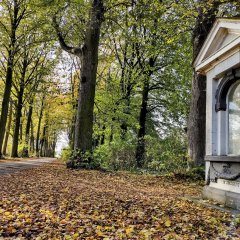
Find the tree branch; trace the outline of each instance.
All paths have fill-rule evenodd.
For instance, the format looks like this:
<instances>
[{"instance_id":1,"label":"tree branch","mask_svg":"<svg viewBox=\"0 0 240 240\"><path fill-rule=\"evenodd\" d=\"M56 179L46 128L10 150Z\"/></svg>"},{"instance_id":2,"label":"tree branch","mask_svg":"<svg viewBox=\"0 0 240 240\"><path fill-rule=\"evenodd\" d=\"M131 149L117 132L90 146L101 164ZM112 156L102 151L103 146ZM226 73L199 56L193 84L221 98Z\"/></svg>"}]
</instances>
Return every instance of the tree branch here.
<instances>
[{"instance_id":1,"label":"tree branch","mask_svg":"<svg viewBox=\"0 0 240 240\"><path fill-rule=\"evenodd\" d=\"M56 19L56 15L55 14L52 18L52 22L57 34L57 35L61 48L65 51L71 54L76 55L78 56L82 54L82 48L78 47L72 47L67 45L65 41L61 31L58 23Z\"/></svg>"}]
</instances>

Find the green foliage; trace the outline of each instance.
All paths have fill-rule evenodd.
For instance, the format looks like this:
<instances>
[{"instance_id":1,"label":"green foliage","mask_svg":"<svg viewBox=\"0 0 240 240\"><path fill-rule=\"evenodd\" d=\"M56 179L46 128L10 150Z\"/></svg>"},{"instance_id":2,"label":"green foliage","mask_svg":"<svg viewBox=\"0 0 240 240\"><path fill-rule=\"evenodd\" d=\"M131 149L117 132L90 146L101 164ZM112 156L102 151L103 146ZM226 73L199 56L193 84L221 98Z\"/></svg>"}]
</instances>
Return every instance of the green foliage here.
<instances>
[{"instance_id":1,"label":"green foliage","mask_svg":"<svg viewBox=\"0 0 240 240\"><path fill-rule=\"evenodd\" d=\"M94 159L93 154L89 152L83 152L80 150L72 152L72 153L69 159L66 163L66 164L68 168L77 169L100 169L100 164L98 160Z\"/></svg>"},{"instance_id":2,"label":"green foliage","mask_svg":"<svg viewBox=\"0 0 240 240\"><path fill-rule=\"evenodd\" d=\"M204 167L194 167L187 169L185 168L174 170L173 174L174 178L184 180L184 179L186 180L199 181L203 181L205 177L205 171Z\"/></svg>"},{"instance_id":3,"label":"green foliage","mask_svg":"<svg viewBox=\"0 0 240 240\"><path fill-rule=\"evenodd\" d=\"M71 158L72 154L72 150L68 147L67 148L63 148L61 152L60 157L63 161L67 161Z\"/></svg>"},{"instance_id":4,"label":"green foliage","mask_svg":"<svg viewBox=\"0 0 240 240\"><path fill-rule=\"evenodd\" d=\"M94 159L95 159L100 162L103 167L114 170L130 170L135 167L135 152L136 144L133 140L125 141L118 139L119 140L115 140L110 143L104 144L97 147L94 152Z\"/></svg>"},{"instance_id":5,"label":"green foliage","mask_svg":"<svg viewBox=\"0 0 240 240\"><path fill-rule=\"evenodd\" d=\"M106 0L104 3L106 12L101 34L99 53L97 82L94 115L94 139L97 143L93 153L72 152L68 147L62 151L61 158L66 161L70 160L71 167L96 168L100 166L116 170L131 170L136 168L135 156L138 137L139 121L144 86L148 83L147 114L145 138L145 144L146 148L144 170L162 173L173 172L176 176L181 174L194 178L199 178L203 175L200 169L191 169L187 157L186 135L183 130L186 125L190 100L192 69L191 31L197 15L197 7L198 1L181 1L177 3L170 1L147 0L137 1L120 1ZM32 126L32 136L36 139L38 125L42 102L43 104L43 113L39 139L55 146L59 133L66 131L69 135L69 141L73 143L73 133L76 111L76 101L78 97L79 80L79 67L72 57L63 57L65 64L60 63L60 51L55 48L59 46L56 41L57 37L52 22L52 17L55 16L64 37L67 45L79 47L83 44L88 24L91 1L75 0L39 0L33 1L23 0L20 9L27 5L26 15L17 29L17 48L14 69L14 82L11 97L15 102L19 85L22 57L26 54L32 60L25 77L31 77L25 90L22 117L22 132L25 132L29 104L33 104ZM0 9L5 10L0 13L0 54L1 62L0 73L0 101L2 101L5 77L8 51L11 16L8 12L11 1L4 0L0 2ZM229 16L237 11L237 3L221 5L220 13ZM19 147L20 156L27 145L22 143ZM154 59L154 65L149 65L150 59ZM211 8L212 0L205 6Z\"/></svg>"},{"instance_id":6,"label":"green foliage","mask_svg":"<svg viewBox=\"0 0 240 240\"><path fill-rule=\"evenodd\" d=\"M20 143L18 147L18 150L19 156L24 157L25 157L25 153L27 145L24 143Z\"/></svg>"},{"instance_id":7,"label":"green foliage","mask_svg":"<svg viewBox=\"0 0 240 240\"><path fill-rule=\"evenodd\" d=\"M187 150L186 145L186 139L185 141L180 138L180 135L179 137L175 131L176 135L172 134L172 135L167 137L164 139L159 139L148 137L146 138L147 146L146 160L145 167L153 171L163 172L170 172L179 169L187 168L188 167L188 163L186 155Z\"/></svg>"}]
</instances>

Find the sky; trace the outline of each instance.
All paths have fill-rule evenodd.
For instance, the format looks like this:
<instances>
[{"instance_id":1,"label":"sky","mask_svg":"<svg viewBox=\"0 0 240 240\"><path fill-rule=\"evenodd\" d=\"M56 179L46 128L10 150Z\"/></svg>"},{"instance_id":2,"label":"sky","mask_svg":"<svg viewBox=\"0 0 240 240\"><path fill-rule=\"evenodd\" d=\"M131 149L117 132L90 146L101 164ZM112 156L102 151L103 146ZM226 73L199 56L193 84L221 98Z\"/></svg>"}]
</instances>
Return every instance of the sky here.
<instances>
[{"instance_id":1,"label":"sky","mask_svg":"<svg viewBox=\"0 0 240 240\"><path fill-rule=\"evenodd\" d=\"M67 132L65 132L63 131L59 136L56 144L56 148L55 153L56 157L60 157L60 156L62 149L68 147L68 139Z\"/></svg>"}]
</instances>

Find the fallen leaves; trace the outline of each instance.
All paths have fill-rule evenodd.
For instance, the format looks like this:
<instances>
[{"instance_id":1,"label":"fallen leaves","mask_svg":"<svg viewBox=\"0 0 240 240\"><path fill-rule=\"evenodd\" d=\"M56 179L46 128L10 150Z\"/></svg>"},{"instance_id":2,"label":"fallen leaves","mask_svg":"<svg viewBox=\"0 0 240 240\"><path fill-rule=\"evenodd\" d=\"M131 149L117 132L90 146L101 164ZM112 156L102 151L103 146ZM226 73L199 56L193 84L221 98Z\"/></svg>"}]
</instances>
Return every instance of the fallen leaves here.
<instances>
[{"instance_id":1,"label":"fallen leaves","mask_svg":"<svg viewBox=\"0 0 240 240\"><path fill-rule=\"evenodd\" d=\"M196 203L183 197L185 193L194 196L200 193L202 187L194 185L190 187L188 183L164 178L144 175L136 175L125 173L106 173L95 171L81 171L65 169L65 165L58 163L24 171L10 176L0 176L0 239L35 239L39 240L58 239L103 239L107 240L114 239L174 239L178 240L190 239L194 240L201 239L239 239L232 222L232 217L228 214Z\"/></svg>"}]
</instances>

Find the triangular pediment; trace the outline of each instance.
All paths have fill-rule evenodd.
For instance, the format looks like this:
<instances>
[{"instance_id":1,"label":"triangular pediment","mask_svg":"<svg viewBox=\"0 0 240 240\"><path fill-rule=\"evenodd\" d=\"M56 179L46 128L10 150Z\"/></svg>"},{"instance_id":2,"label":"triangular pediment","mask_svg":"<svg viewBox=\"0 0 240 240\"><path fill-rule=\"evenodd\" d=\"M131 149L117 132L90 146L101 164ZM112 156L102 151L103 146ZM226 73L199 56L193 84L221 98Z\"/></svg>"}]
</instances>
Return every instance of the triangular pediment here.
<instances>
[{"instance_id":1,"label":"triangular pediment","mask_svg":"<svg viewBox=\"0 0 240 240\"><path fill-rule=\"evenodd\" d=\"M233 19L219 18L215 23L201 49L198 55L193 64L195 68L197 71L201 71L207 68L207 66L217 59L219 60L224 54L235 48L240 46L240 19Z\"/></svg>"}]
</instances>

